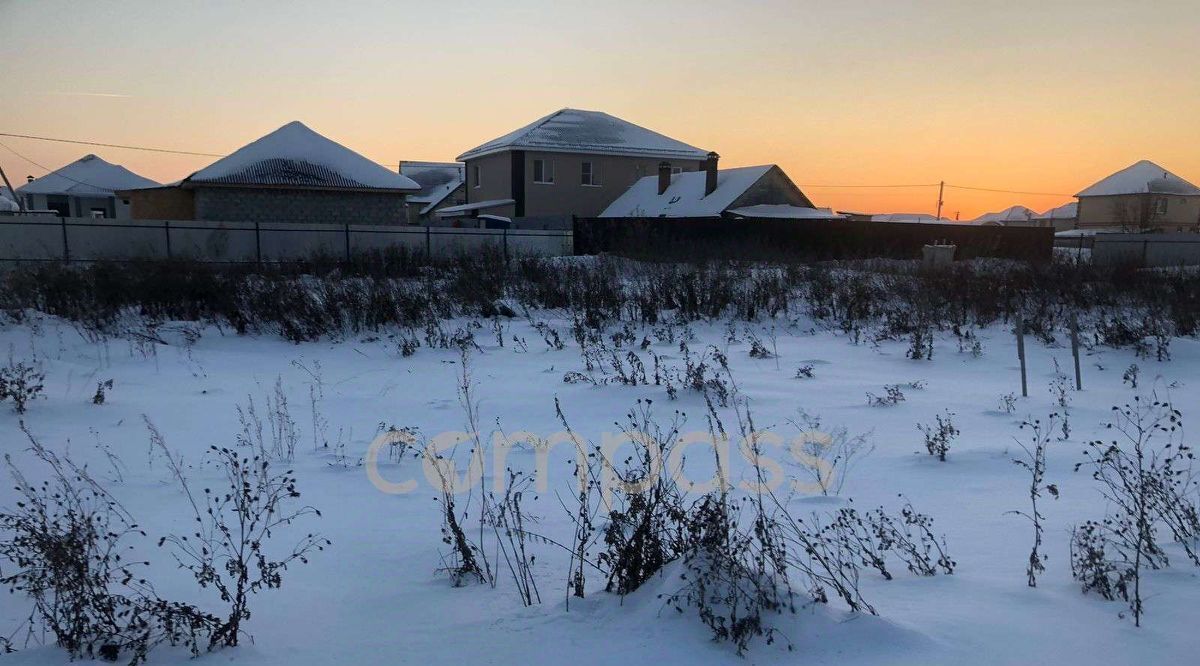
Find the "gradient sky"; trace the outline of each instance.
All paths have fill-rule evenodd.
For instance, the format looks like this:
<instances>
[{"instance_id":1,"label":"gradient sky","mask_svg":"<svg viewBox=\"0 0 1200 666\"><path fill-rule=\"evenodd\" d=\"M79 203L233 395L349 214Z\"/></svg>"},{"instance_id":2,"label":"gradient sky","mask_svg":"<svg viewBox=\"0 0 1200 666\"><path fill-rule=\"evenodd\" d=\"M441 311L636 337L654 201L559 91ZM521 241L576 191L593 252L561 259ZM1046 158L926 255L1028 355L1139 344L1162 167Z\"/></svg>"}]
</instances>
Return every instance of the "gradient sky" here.
<instances>
[{"instance_id":1,"label":"gradient sky","mask_svg":"<svg viewBox=\"0 0 1200 666\"><path fill-rule=\"evenodd\" d=\"M377 161L453 159L458 153L562 107L602 110L721 154L723 166L779 163L818 205L872 212L934 212L936 189L842 189L819 185L947 183L1068 195L1017 195L947 190L944 215L968 218L1019 203L1043 211L1100 178L1140 159L1150 159L1194 182L1200 182L1200 15L1196 0L878 1L728 0L431 2L235 2L0 0L0 131L216 153L226 153L294 118ZM161 182L182 178L212 159L65 145L1 137L0 142L35 162L54 169L90 151ZM0 164L16 184L44 172L0 146Z\"/></svg>"}]
</instances>

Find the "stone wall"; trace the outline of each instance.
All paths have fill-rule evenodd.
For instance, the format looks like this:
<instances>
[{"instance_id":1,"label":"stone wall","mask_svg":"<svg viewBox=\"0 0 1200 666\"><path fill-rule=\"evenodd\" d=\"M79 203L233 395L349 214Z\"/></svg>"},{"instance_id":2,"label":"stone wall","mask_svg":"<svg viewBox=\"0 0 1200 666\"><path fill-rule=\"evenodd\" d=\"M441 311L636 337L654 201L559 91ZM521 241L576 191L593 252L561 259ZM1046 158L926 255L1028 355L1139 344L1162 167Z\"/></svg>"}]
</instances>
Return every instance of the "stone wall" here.
<instances>
[{"instance_id":1,"label":"stone wall","mask_svg":"<svg viewBox=\"0 0 1200 666\"><path fill-rule=\"evenodd\" d=\"M195 219L213 221L360 224L403 224L405 220L405 195L398 193L369 193L336 191L235 188L196 188L195 193Z\"/></svg>"}]
</instances>

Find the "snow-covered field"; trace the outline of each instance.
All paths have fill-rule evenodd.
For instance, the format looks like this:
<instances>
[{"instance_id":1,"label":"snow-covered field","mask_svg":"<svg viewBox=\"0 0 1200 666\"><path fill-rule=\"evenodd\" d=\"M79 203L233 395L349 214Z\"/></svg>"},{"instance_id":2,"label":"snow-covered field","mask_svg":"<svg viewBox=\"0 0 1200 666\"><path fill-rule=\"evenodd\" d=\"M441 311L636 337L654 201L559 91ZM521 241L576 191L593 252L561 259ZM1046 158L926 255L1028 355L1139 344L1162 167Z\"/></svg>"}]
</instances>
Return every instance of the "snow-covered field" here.
<instances>
[{"instance_id":1,"label":"snow-covered field","mask_svg":"<svg viewBox=\"0 0 1200 666\"><path fill-rule=\"evenodd\" d=\"M713 642L694 614L677 614L657 596L678 588L678 579L665 575L624 600L604 592L600 576L589 578L589 596L565 608L566 554L538 543L535 570L543 603L525 609L504 571L495 586L451 587L443 573L439 509L417 459L379 464L388 481L420 480L412 494L383 494L357 463L382 424L417 428L425 437L465 429L457 388L460 372L458 352L424 348L405 358L389 336L297 345L269 337L240 337L210 326L195 343L168 331L169 345L83 341L70 325L46 319L0 331L0 347L18 358L40 357L47 370L45 398L33 403L23 421L44 445L86 463L139 520L150 536L136 548L155 563L151 572L161 593L216 608L153 542L186 522L185 500L162 462L150 453L145 415L191 467L187 472L197 486L216 477L201 462L209 445L232 446L240 429L235 407L253 396L259 408L279 377L302 433L294 465L303 499L324 514L302 524L332 539L332 547L286 573L282 588L257 595L247 627L255 643L203 656L200 661L260 664L401 663L542 664L729 663L738 660L731 645ZM743 323L730 344L726 323L692 324L694 351L711 344L726 350L739 390L750 402L758 427L791 437L798 408L869 437L875 448L847 477L840 498L797 496L789 508L800 514L828 511L851 497L859 507L897 509L905 498L933 519L959 566L953 575L922 578L900 571L892 582L867 572L861 588L880 616L850 614L836 601L772 619L795 648L754 642L747 663L969 663L1144 664L1193 663L1200 652L1200 571L1175 556L1172 568L1148 574L1144 624L1136 629L1123 604L1081 594L1069 571L1068 539L1071 525L1102 517L1105 507L1087 471L1073 472L1087 441L1101 437L1111 407L1131 400L1121 375L1132 362L1141 366L1141 388L1156 387L1192 419L1199 394L1200 343L1174 339L1169 363L1135 359L1132 352L1097 348L1083 357L1083 392L1070 391L1070 440L1051 444L1046 480L1060 489L1060 499L1045 498L1047 568L1035 590L1026 586L1025 567L1033 535L1029 523L1008 512L1027 508L1028 474L1014 464L1020 421L1059 411L1050 390L1056 358L1069 373L1071 350L1028 341L1029 393L1010 415L1001 411L1001 395L1020 392L1015 340L1000 327L981 331L982 356L960 353L953 338L939 338L933 361L908 360L905 341L858 345L803 320L747 325L763 337L772 325L777 333L778 359L751 359ZM585 369L565 320L542 314L568 345L557 351L524 319L508 321L502 348L485 321L471 361L482 428L550 435L561 430L553 403L557 396L574 429L597 442L642 397L667 422L676 409L687 415L685 430L706 430L703 397L682 389L674 402L660 386L564 384L564 373ZM559 446L551 455L548 490L528 505L540 533L569 541L572 526L556 495L570 494L570 449ZM917 423L929 423L946 409L961 432L944 464L925 454ZM0 428L4 452L32 478L40 474L8 405L1 405ZM329 447L314 451L309 396L318 363ZM8 634L22 624L27 609L21 597L0 596L0 624ZM4 657L7 663L62 663L65 655L54 647L32 648ZM895 407L867 406L866 393L921 382ZM508 465L532 471L534 454L523 448L510 453ZM97 381L114 380L104 405L91 404ZM151 663L185 662L187 654L160 649ZM653 351L678 361L678 343L655 342ZM0 491L0 505L10 506L17 498L7 482ZM813 378L795 378L800 365L812 365ZM335 453L340 432L346 459Z\"/></svg>"}]
</instances>

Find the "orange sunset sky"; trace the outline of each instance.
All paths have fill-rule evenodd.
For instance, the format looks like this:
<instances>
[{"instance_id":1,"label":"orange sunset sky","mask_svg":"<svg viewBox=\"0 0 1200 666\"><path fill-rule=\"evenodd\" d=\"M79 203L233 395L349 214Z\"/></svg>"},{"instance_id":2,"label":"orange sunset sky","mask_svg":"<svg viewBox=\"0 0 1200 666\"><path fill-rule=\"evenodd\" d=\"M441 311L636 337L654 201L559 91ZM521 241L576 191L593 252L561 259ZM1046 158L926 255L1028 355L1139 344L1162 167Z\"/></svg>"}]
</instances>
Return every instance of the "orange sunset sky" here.
<instances>
[{"instance_id":1,"label":"orange sunset sky","mask_svg":"<svg viewBox=\"0 0 1200 666\"><path fill-rule=\"evenodd\" d=\"M1198 0L880 1L731 0L424 2L81 2L0 0L0 132L225 154L294 118L393 169L398 160L443 160L564 106L602 110L722 155L722 166L779 163L818 205L865 212L929 212L936 206L936 188L832 188L828 185L951 184L1051 194L1006 194L947 189L944 215L967 218L1020 203L1040 211L1066 202L1083 187L1140 159L1150 159L1194 182L1200 182L1200 9ZM213 159L79 146L0 136L0 164L16 186L91 151L160 182L180 179Z\"/></svg>"}]
</instances>

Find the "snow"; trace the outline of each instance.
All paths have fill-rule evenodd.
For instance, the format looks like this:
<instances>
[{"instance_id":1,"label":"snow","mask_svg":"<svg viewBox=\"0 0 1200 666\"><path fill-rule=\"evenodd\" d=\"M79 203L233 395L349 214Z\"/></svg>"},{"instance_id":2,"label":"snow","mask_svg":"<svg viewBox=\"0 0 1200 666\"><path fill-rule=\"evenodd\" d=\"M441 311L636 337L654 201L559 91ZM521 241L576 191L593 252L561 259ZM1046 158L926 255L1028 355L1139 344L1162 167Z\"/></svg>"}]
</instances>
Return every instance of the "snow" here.
<instances>
[{"instance_id":1,"label":"snow","mask_svg":"<svg viewBox=\"0 0 1200 666\"><path fill-rule=\"evenodd\" d=\"M1035 216L1035 219L1048 219L1052 220L1059 219L1073 219L1078 217L1078 202L1072 202L1048 210L1041 214Z\"/></svg>"},{"instance_id":2,"label":"snow","mask_svg":"<svg viewBox=\"0 0 1200 666\"><path fill-rule=\"evenodd\" d=\"M200 464L209 445L232 446L239 427L234 407L252 393L259 401L280 377L303 435L294 466L302 499L324 513L296 527L330 537L333 547L287 569L282 588L256 595L247 627L255 642L194 661L181 652L152 652L150 664L239 663L253 666L345 663L693 664L741 663L727 644L714 643L693 613L675 614L657 595L678 590L677 566L624 600L603 592L603 581L591 574L587 598L564 606L565 556L547 544L533 543L542 604L523 609L509 580L454 589L444 579L438 508L427 485L410 494L387 495L375 489L360 466L340 467L329 450L313 450L308 406L313 377L300 368L322 365L323 412L331 441L342 431L350 458L362 457L380 422L417 428L428 437L464 427L457 396L458 352L424 348L405 359L387 334L302 344L205 327L193 345L177 332L161 331L169 345L85 341L79 327L43 317L0 330L0 345L23 359L36 353L46 361L46 398L33 403L23 420L44 445L88 465L135 516L148 537L130 544L155 565L149 572L161 593L221 608L214 596L200 593L154 544L156 537L179 528L186 504L161 461L149 460L144 414L156 424L198 488L218 482L218 472ZM870 433L876 448L848 475L844 492L861 509L898 507L901 492L943 532L958 568L954 575L920 579L900 570L892 581L865 574L862 589L881 616L853 615L837 604L801 607L795 615L767 617L795 643L795 651L757 641L744 663L783 664L1174 664L1194 663L1200 643L1196 628L1200 581L1182 557L1172 557L1172 568L1146 573L1147 618L1141 630L1119 616L1124 606L1081 594L1069 571L1069 528L1101 514L1105 505L1088 473L1072 471L1085 441L1112 436L1102 428L1111 406L1131 400L1121 372L1136 361L1145 383L1167 390L1190 418L1200 402L1200 341L1176 338L1167 364L1137 359L1132 352L1097 348L1083 359L1084 393L1071 393L1071 439L1050 446L1046 481L1059 487L1060 499L1044 498L1046 571L1035 590L1026 587L1024 570L1032 536L1028 523L1008 512L1026 508L1028 476L1011 462L1027 434L1018 423L1059 411L1048 389L1056 361L1070 368L1070 350L1026 339L1031 391L1011 416L997 410L1000 395L1020 392L1014 336L1003 325L982 330L983 357L957 353L952 336L938 337L935 361L905 359L906 340L857 345L796 313L749 326L761 335L774 328L780 360L749 358L746 335L730 344L724 322L692 324L694 351L712 343L727 351L734 374L763 427L786 436L799 406L855 433ZM482 424L549 435L561 430L553 409L557 397L576 431L598 442L639 398L652 399L654 412L666 420L676 408L687 415L686 430L704 430L704 398L685 390L672 402L661 387L563 384L564 372L585 370L565 313L536 312L506 322L505 347L480 329L472 361ZM571 526L558 500L572 488L569 472L549 478L549 490L526 500L538 532L568 540ZM925 456L915 424L929 422L947 408L962 432L945 464ZM1 403L0 426L6 451L35 484L43 475L22 443L18 416ZM864 392L919 379L927 384L894 408L867 407ZM60 650L36 647L3 657L7 665L65 663ZM20 626L27 608L20 596L0 596L0 624L6 634ZM790 510L802 516L840 506L844 500L801 495L790 501ZM381 464L380 473L388 480L422 479L420 460ZM550 350L532 325L537 320L558 330L567 349ZM570 450L553 448L548 470L569 470ZM115 380L104 405L90 404L97 381ZM653 352L678 364L678 343L653 343ZM507 464L530 470L533 452L517 448ZM11 484L0 484L0 506L16 500ZM793 378L800 364L813 365L814 379ZM509 342L514 335L528 340L528 352ZM120 480L105 450L119 458Z\"/></svg>"},{"instance_id":3,"label":"snow","mask_svg":"<svg viewBox=\"0 0 1200 666\"><path fill-rule=\"evenodd\" d=\"M462 161L512 149L630 156L668 159L703 160L708 155L706 151L602 112L564 108L516 130L467 151L456 159Z\"/></svg>"},{"instance_id":4,"label":"snow","mask_svg":"<svg viewBox=\"0 0 1200 666\"><path fill-rule=\"evenodd\" d=\"M1016 205L999 212L993 212L982 215L970 221L971 224L1003 223L1013 221L1027 221L1037 216L1036 212L1024 206Z\"/></svg>"},{"instance_id":5,"label":"snow","mask_svg":"<svg viewBox=\"0 0 1200 666\"><path fill-rule=\"evenodd\" d=\"M785 204L760 204L729 210L728 213L740 216L758 218L813 219L845 219L846 216L835 213L829 208L810 208Z\"/></svg>"},{"instance_id":6,"label":"snow","mask_svg":"<svg viewBox=\"0 0 1200 666\"><path fill-rule=\"evenodd\" d=\"M762 165L718 170L716 190L705 197L706 172L702 170L672 174L670 184L663 194L658 193L659 175L654 175L641 178L602 212L599 217L603 218L644 217L718 217L775 165Z\"/></svg>"},{"instance_id":7,"label":"snow","mask_svg":"<svg viewBox=\"0 0 1200 666\"><path fill-rule=\"evenodd\" d=\"M93 154L89 154L44 176L17 188L17 192L21 194L57 195L112 197L115 191L155 187L159 186L159 183L134 173L120 165L110 163Z\"/></svg>"},{"instance_id":8,"label":"snow","mask_svg":"<svg viewBox=\"0 0 1200 666\"><path fill-rule=\"evenodd\" d=\"M420 212L424 215L428 210L439 203L465 183L464 165L460 163L426 162L401 162L400 169L401 174L412 179L419 184L422 190L407 197L409 203L427 204Z\"/></svg>"},{"instance_id":9,"label":"snow","mask_svg":"<svg viewBox=\"0 0 1200 666\"><path fill-rule=\"evenodd\" d=\"M879 214L871 216L871 221L878 222L901 223L945 224L959 224L959 222L946 218L939 218L933 215L925 214L897 213L891 213L887 214Z\"/></svg>"},{"instance_id":10,"label":"snow","mask_svg":"<svg viewBox=\"0 0 1200 666\"><path fill-rule=\"evenodd\" d=\"M464 213L469 213L473 211L482 210L516 204L514 199L499 199L474 202L440 209L435 213L440 217L449 217Z\"/></svg>"},{"instance_id":11,"label":"snow","mask_svg":"<svg viewBox=\"0 0 1200 666\"><path fill-rule=\"evenodd\" d=\"M17 203L13 200L1 194L0 195L0 212L18 212L20 209Z\"/></svg>"},{"instance_id":12,"label":"snow","mask_svg":"<svg viewBox=\"0 0 1200 666\"><path fill-rule=\"evenodd\" d=\"M408 177L392 171L317 133L298 121L293 121L243 147L184 179L184 184L193 183L218 182L242 184L277 184L293 175L298 176L300 181L312 181L312 186L322 186L416 191L421 186Z\"/></svg>"},{"instance_id":13,"label":"snow","mask_svg":"<svg viewBox=\"0 0 1200 666\"><path fill-rule=\"evenodd\" d=\"M1080 197L1154 193L1159 194L1171 194L1191 196L1200 196L1200 188L1150 161L1142 160L1105 178L1080 192L1075 196Z\"/></svg>"}]
</instances>

